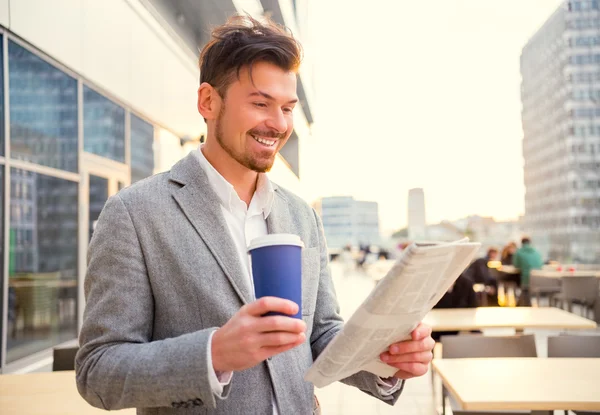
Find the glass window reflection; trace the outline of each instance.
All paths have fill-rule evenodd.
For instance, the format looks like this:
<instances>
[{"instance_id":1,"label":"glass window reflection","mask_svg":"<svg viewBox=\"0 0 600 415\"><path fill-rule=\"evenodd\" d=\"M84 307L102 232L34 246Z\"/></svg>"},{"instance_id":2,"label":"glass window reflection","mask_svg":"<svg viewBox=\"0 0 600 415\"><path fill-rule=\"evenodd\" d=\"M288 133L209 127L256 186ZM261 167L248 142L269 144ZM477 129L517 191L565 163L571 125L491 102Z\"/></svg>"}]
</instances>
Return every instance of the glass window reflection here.
<instances>
[{"instance_id":1,"label":"glass window reflection","mask_svg":"<svg viewBox=\"0 0 600 415\"><path fill-rule=\"evenodd\" d=\"M153 125L145 121L131 113L131 183L135 182L152 175L154 168L154 154L153 149L154 129Z\"/></svg>"},{"instance_id":2,"label":"glass window reflection","mask_svg":"<svg viewBox=\"0 0 600 415\"><path fill-rule=\"evenodd\" d=\"M90 174L89 179L89 239L91 240L96 223L105 204L108 198L108 179L102 177L91 175Z\"/></svg>"},{"instance_id":3,"label":"glass window reflection","mask_svg":"<svg viewBox=\"0 0 600 415\"><path fill-rule=\"evenodd\" d=\"M20 169L12 168L11 175L9 270L9 315L7 331L7 359L8 363L77 337L77 289L78 183Z\"/></svg>"},{"instance_id":4,"label":"glass window reflection","mask_svg":"<svg viewBox=\"0 0 600 415\"><path fill-rule=\"evenodd\" d=\"M8 53L9 59L9 78L11 157L59 169L76 172L78 168L78 148L77 144L78 128L77 103L77 81L14 42L9 41Z\"/></svg>"},{"instance_id":5,"label":"glass window reflection","mask_svg":"<svg viewBox=\"0 0 600 415\"><path fill-rule=\"evenodd\" d=\"M123 163L125 162L125 110L105 97L84 85L84 150L91 153Z\"/></svg>"}]
</instances>

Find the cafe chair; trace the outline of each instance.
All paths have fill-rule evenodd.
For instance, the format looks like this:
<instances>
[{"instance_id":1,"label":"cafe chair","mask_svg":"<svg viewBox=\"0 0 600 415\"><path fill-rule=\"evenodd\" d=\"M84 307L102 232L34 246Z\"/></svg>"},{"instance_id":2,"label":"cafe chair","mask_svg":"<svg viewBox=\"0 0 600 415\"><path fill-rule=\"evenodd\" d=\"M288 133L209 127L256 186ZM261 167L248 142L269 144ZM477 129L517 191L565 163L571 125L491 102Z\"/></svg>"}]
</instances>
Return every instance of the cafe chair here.
<instances>
[{"instance_id":1,"label":"cafe chair","mask_svg":"<svg viewBox=\"0 0 600 415\"><path fill-rule=\"evenodd\" d=\"M567 311L572 312L572 303L577 303L581 305L583 309L583 313L584 317L588 317L588 311L594 312L594 307L599 295L600 287L600 279L591 275L590 277L566 277L562 278L562 289L560 294L555 299L562 309L565 303L567 303Z\"/></svg>"},{"instance_id":2,"label":"cafe chair","mask_svg":"<svg viewBox=\"0 0 600 415\"><path fill-rule=\"evenodd\" d=\"M548 278L531 275L530 278L530 293L531 297L535 297L537 306L540 307L540 299L543 297L548 297L549 300L548 304L551 306L553 303L553 297L561 292L561 278Z\"/></svg>"},{"instance_id":3,"label":"cafe chair","mask_svg":"<svg viewBox=\"0 0 600 415\"><path fill-rule=\"evenodd\" d=\"M600 358L600 336L596 335L561 335L548 337L548 358ZM578 415L598 415L600 412L594 411L572 411ZM565 415L568 413L565 410Z\"/></svg>"},{"instance_id":4,"label":"cafe chair","mask_svg":"<svg viewBox=\"0 0 600 415\"><path fill-rule=\"evenodd\" d=\"M534 335L506 336L486 336L473 334L473 335L441 336L442 350L442 356L445 359L460 358L483 358L506 357L537 357L537 353ZM491 412L467 411L460 409L458 404L452 396L449 396L445 387L442 387L442 414L446 414L446 396L448 396L452 410L454 415L494 415L517 414L530 414L530 411L505 411L501 412L495 411Z\"/></svg>"},{"instance_id":5,"label":"cafe chair","mask_svg":"<svg viewBox=\"0 0 600 415\"><path fill-rule=\"evenodd\" d=\"M52 371L70 371L75 370L75 356L78 350L79 346L72 346L68 347L57 347L53 348L53 360Z\"/></svg>"}]
</instances>

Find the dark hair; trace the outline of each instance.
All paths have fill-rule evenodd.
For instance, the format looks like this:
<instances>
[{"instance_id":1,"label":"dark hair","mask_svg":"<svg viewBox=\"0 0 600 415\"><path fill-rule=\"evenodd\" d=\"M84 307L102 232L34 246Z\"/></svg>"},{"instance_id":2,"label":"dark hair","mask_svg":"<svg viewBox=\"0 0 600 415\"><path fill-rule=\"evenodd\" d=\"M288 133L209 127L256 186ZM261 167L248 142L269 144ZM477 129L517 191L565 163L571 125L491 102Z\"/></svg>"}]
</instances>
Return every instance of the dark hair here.
<instances>
[{"instance_id":1,"label":"dark hair","mask_svg":"<svg viewBox=\"0 0 600 415\"><path fill-rule=\"evenodd\" d=\"M498 249L493 247L492 247L488 249L487 254L488 256L492 254L493 253L498 253Z\"/></svg>"},{"instance_id":2,"label":"dark hair","mask_svg":"<svg viewBox=\"0 0 600 415\"><path fill-rule=\"evenodd\" d=\"M530 244L531 241L530 238L526 237L524 237L521 239L521 243L522 245L529 244Z\"/></svg>"},{"instance_id":3,"label":"dark hair","mask_svg":"<svg viewBox=\"0 0 600 415\"><path fill-rule=\"evenodd\" d=\"M241 69L247 66L251 77L253 63L259 62L269 62L287 71L297 72L302 59L302 49L300 44L285 27L278 25L267 18L263 23L247 15L237 15L232 17L224 24L215 28L212 32L211 39L203 49L201 53L199 62L200 70L200 83L206 82L216 89L223 98L228 86L233 82L234 76L238 77Z\"/></svg>"}]
</instances>

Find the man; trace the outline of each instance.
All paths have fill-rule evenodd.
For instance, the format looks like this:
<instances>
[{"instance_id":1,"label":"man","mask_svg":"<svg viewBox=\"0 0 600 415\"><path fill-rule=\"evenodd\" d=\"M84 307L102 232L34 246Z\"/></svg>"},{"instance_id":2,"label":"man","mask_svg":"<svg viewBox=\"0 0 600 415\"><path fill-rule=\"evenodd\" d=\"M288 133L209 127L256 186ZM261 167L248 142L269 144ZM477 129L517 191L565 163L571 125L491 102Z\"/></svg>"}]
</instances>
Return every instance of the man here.
<instances>
[{"instance_id":1,"label":"man","mask_svg":"<svg viewBox=\"0 0 600 415\"><path fill-rule=\"evenodd\" d=\"M473 286L473 281L462 273L450 287L444 295L433 308L447 309L458 308L474 308L478 306L476 295ZM431 335L434 340L439 342L442 336L447 335L455 335L459 333L458 331L437 331Z\"/></svg>"},{"instance_id":2,"label":"man","mask_svg":"<svg viewBox=\"0 0 600 415\"><path fill-rule=\"evenodd\" d=\"M521 293L517 305L520 306L531 306L531 302L529 292L529 285L531 270L536 269L541 269L543 262L541 255L536 249L531 246L531 241L527 236L521 239L521 247L515 254L513 258L513 264L515 267L520 269L521 281Z\"/></svg>"},{"instance_id":3,"label":"man","mask_svg":"<svg viewBox=\"0 0 600 415\"><path fill-rule=\"evenodd\" d=\"M488 249L486 256L477 259L469 266L468 270L468 274L474 283L489 285L494 285L496 281L494 279L490 274L488 262L496 260L498 255L498 250L492 247Z\"/></svg>"},{"instance_id":4,"label":"man","mask_svg":"<svg viewBox=\"0 0 600 415\"><path fill-rule=\"evenodd\" d=\"M485 286L485 303L481 303L490 306L498 306L498 296L497 292L498 282L491 274L488 266L488 262L497 260L498 254L498 250L493 247L488 249L486 256L479 258L472 263L465 272L464 275L465 276L475 283L482 284Z\"/></svg>"},{"instance_id":5,"label":"man","mask_svg":"<svg viewBox=\"0 0 600 415\"><path fill-rule=\"evenodd\" d=\"M198 92L198 110L207 123L207 141L201 148L176 164L171 171L152 177L121 191L107 202L90 243L85 290L87 303L76 362L78 390L94 406L110 409L137 407L139 414L207 413L216 414L309 414L318 411L312 385L302 379L307 369L343 326L328 269L328 256L320 218L302 199L271 183L265 174L292 132L293 108L297 104L296 73L300 60L300 46L286 31L269 22L262 24L248 17L237 17L213 31L213 38L200 54L201 82ZM299 307L290 301L272 297L254 300L247 248L250 239L269 233L294 233L304 241L302 320L284 316L260 317L271 311L294 315ZM380 358L398 369L394 377L385 380L362 371L343 381L393 405L398 398L405 379L425 374L434 344L430 328L421 325L412 334L412 340L392 345Z\"/></svg>"}]
</instances>

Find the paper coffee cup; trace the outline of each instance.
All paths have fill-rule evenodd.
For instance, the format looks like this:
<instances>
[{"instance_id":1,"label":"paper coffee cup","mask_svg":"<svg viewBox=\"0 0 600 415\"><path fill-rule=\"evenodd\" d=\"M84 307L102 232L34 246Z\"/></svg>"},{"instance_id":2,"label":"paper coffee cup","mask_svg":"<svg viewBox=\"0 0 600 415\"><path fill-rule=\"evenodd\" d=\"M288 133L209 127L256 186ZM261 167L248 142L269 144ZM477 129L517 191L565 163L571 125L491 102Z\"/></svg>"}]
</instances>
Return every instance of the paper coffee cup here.
<instances>
[{"instance_id":1,"label":"paper coffee cup","mask_svg":"<svg viewBox=\"0 0 600 415\"><path fill-rule=\"evenodd\" d=\"M290 300L299 305L298 313L292 317L302 319L302 250L304 245L299 236L291 234L270 234L253 239L247 249L251 256L252 272L256 299L267 296L272 296ZM276 315L282 313L269 313L266 315Z\"/></svg>"}]
</instances>

